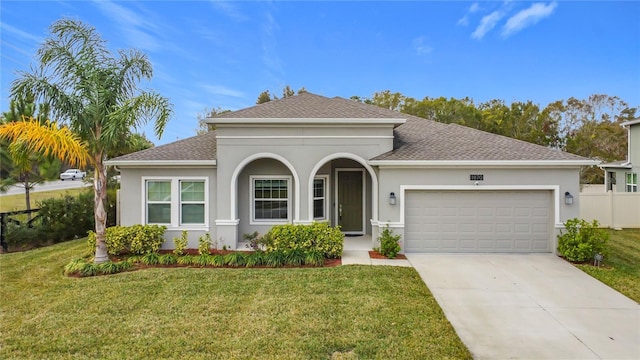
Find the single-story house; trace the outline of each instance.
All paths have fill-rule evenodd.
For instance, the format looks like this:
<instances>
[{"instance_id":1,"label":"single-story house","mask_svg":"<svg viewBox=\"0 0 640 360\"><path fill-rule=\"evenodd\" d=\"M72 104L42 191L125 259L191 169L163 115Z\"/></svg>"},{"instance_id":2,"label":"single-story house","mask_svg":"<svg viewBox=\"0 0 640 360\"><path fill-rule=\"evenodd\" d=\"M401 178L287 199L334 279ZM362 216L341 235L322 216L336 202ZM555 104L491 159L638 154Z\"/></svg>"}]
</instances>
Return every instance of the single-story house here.
<instances>
[{"instance_id":1,"label":"single-story house","mask_svg":"<svg viewBox=\"0 0 640 360\"><path fill-rule=\"evenodd\" d=\"M216 128L209 133L111 159L107 163L117 167L121 175L121 225L144 224L163 224L167 226L165 249L173 246L171 239L185 229L190 233L189 247L197 247L197 237L208 232L219 247L237 248L244 235L256 231L263 234L276 224L326 221L339 226L345 234L371 236L373 246L381 229L387 226L400 235L402 252L555 252L557 234L564 220L579 216L579 168L598 162L572 154L454 124L445 124L338 97L328 98L308 92L217 116L206 120Z\"/></svg>"},{"instance_id":2,"label":"single-story house","mask_svg":"<svg viewBox=\"0 0 640 360\"><path fill-rule=\"evenodd\" d=\"M638 192L638 175L640 172L640 118L625 122L620 125L627 129L628 152L626 160L602 164L600 167L605 171L605 191L622 192Z\"/></svg>"}]
</instances>

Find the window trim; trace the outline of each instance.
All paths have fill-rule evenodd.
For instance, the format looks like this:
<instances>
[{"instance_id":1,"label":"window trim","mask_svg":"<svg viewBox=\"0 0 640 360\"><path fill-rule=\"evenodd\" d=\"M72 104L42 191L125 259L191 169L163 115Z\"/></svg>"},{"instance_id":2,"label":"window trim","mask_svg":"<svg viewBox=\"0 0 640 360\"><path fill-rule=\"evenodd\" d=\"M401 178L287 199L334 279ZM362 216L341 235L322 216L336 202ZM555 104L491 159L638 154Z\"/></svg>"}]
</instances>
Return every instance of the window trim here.
<instances>
[{"instance_id":1,"label":"window trim","mask_svg":"<svg viewBox=\"0 0 640 360\"><path fill-rule=\"evenodd\" d=\"M167 181L171 183L171 222L167 223L157 224L167 226L167 230L174 230L185 229L209 231L209 208L211 202L209 196L209 178L205 176L141 176L142 199L141 216L141 224L156 224L147 222L148 213L147 204L147 183L150 181ZM196 224L182 224L182 211L181 192L180 185L182 181L200 181L204 182L204 223Z\"/></svg>"},{"instance_id":2,"label":"window trim","mask_svg":"<svg viewBox=\"0 0 640 360\"><path fill-rule=\"evenodd\" d=\"M173 200L172 183L171 181L166 179L162 180L158 179L152 179L145 181L144 193L145 198L144 207L144 224L161 225L170 225L172 220L172 216L173 212L171 208L172 202ZM148 206L151 204L158 204L163 205L170 204L171 215L169 221L170 222L150 222L148 218L149 214L149 210ZM170 196L170 200L166 201L155 201L149 200L149 194L148 190L149 190L148 186L149 182L160 183L169 183L170 187L169 186Z\"/></svg>"},{"instance_id":3,"label":"window trim","mask_svg":"<svg viewBox=\"0 0 640 360\"><path fill-rule=\"evenodd\" d=\"M625 191L628 192L638 192L638 173L632 172L625 172ZM634 179L635 177L635 181L634 183Z\"/></svg>"},{"instance_id":4,"label":"window trim","mask_svg":"<svg viewBox=\"0 0 640 360\"><path fill-rule=\"evenodd\" d=\"M324 217L315 217L315 214L310 214L313 218L314 221L321 221L328 220L328 214L329 184L329 177L328 173L323 175L316 175L313 180L315 183L315 180L323 180L324 184L324 196L320 198L315 196L315 187L313 187L312 201L314 206L312 206L313 211L315 211L315 201L322 199L323 201L323 210Z\"/></svg>"},{"instance_id":5,"label":"window trim","mask_svg":"<svg viewBox=\"0 0 640 360\"><path fill-rule=\"evenodd\" d=\"M179 200L178 198L179 218L179 222L180 226L194 226L203 225L206 221L206 182L202 180L187 179L181 178L178 180ZM182 199L182 182L191 182L195 183L198 182L202 182L204 187L203 201L186 200L184 202ZM183 220L183 205L187 204L203 205L204 212L203 217L204 215L204 223L185 223Z\"/></svg>"},{"instance_id":6,"label":"window trim","mask_svg":"<svg viewBox=\"0 0 640 360\"><path fill-rule=\"evenodd\" d=\"M249 190L250 194L249 199L250 225L274 225L291 223L292 216L291 212L292 208L292 176L288 175L249 175ZM255 180L287 180L287 219L278 220L276 219L255 219Z\"/></svg>"}]
</instances>

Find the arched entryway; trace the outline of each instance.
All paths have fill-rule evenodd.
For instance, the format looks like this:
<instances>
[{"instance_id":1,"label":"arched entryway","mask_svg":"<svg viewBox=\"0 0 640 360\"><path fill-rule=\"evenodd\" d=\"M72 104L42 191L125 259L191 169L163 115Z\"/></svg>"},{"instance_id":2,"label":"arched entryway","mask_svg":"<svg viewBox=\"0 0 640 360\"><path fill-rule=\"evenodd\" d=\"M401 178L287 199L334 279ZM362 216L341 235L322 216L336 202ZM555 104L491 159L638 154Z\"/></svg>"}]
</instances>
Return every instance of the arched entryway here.
<instances>
[{"instance_id":1,"label":"arched entryway","mask_svg":"<svg viewBox=\"0 0 640 360\"><path fill-rule=\"evenodd\" d=\"M371 234L371 221L377 222L378 184L376 175L372 168L359 156L348 153L337 153L326 156L315 164L310 174L309 186L308 213L311 221L328 221L334 226L340 226L343 232L348 235L360 235Z\"/></svg>"}]
</instances>

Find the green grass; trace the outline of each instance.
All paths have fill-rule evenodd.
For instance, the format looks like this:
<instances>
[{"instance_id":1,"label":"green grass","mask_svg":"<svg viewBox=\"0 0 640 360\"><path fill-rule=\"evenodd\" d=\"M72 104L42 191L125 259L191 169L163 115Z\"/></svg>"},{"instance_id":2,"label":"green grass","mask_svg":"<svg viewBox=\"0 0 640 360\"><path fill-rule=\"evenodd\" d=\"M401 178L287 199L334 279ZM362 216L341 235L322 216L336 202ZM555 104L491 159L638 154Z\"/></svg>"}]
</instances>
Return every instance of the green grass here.
<instances>
[{"instance_id":1,"label":"green grass","mask_svg":"<svg viewBox=\"0 0 640 360\"><path fill-rule=\"evenodd\" d=\"M608 267L595 267L588 265L575 265L580 269L599 280L632 299L640 303L640 229L627 229L623 230L608 230L610 234L609 251L609 257L604 259L604 263Z\"/></svg>"},{"instance_id":2,"label":"green grass","mask_svg":"<svg viewBox=\"0 0 640 360\"><path fill-rule=\"evenodd\" d=\"M30 192L30 202L32 208L36 208L38 201L54 197L61 197L67 195L75 196L81 192L86 190L86 188L76 188L72 189L43 191L41 192ZM0 212L6 212L26 209L25 193L20 194L0 196Z\"/></svg>"},{"instance_id":3,"label":"green grass","mask_svg":"<svg viewBox=\"0 0 640 360\"><path fill-rule=\"evenodd\" d=\"M370 266L342 266L330 268L286 269L239 269L157 268L90 278L69 278L62 275L62 267L85 251L84 239L26 252L0 255L0 359L31 358L61 359L74 358L129 359L152 358L228 359L465 359L472 357L413 268Z\"/></svg>"}]
</instances>

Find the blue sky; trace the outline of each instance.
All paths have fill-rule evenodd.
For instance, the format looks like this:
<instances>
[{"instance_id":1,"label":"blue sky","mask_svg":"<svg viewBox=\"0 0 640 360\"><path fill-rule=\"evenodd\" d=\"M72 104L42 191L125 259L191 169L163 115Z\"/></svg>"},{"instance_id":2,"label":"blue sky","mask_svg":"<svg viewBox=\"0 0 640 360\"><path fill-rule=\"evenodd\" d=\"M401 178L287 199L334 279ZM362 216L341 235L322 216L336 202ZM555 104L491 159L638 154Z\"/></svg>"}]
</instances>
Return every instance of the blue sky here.
<instances>
[{"instance_id":1,"label":"blue sky","mask_svg":"<svg viewBox=\"0 0 640 360\"><path fill-rule=\"evenodd\" d=\"M412 97L472 97L477 103L499 98L509 102L530 100L543 106L553 101L601 93L618 96L632 106L640 106L640 2L591 1L585 2L564 1L450 2L420 1L402 2L380 1L331 2L319 1L254 2L184 1L25 1L3 0L0 4L1 68L1 110L6 111L9 104L9 87L18 70L28 70L37 48L47 35L49 24L62 17L79 19L95 26L112 49L136 48L148 53L154 67L154 78L141 86L154 89L170 99L176 112L161 139L156 139L150 127L143 130L153 142L160 144L195 135L198 114L206 108L240 109L255 104L258 94L266 89L279 96L285 85L330 97L371 96L374 92L388 89Z\"/></svg>"}]
</instances>

